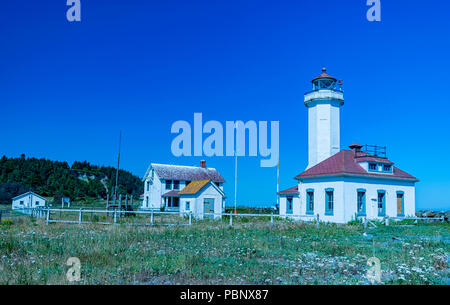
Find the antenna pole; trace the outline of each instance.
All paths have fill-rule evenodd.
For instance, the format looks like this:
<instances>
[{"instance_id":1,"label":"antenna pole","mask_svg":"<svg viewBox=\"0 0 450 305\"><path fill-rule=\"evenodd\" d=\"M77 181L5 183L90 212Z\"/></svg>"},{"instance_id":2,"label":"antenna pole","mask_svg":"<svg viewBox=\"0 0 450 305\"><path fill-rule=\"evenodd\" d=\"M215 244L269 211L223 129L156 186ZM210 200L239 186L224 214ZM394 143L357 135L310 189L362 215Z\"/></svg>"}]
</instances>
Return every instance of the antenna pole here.
<instances>
[{"instance_id":1,"label":"antenna pole","mask_svg":"<svg viewBox=\"0 0 450 305\"><path fill-rule=\"evenodd\" d=\"M119 172L120 160L121 142L122 135L122 131L120 131L119 140L119 144L118 157L116 173L115 189L114 194L114 206L116 203L117 194L118 188L118 178Z\"/></svg>"},{"instance_id":2,"label":"antenna pole","mask_svg":"<svg viewBox=\"0 0 450 305\"><path fill-rule=\"evenodd\" d=\"M277 169L277 207L279 207L279 160L278 158Z\"/></svg>"}]
</instances>

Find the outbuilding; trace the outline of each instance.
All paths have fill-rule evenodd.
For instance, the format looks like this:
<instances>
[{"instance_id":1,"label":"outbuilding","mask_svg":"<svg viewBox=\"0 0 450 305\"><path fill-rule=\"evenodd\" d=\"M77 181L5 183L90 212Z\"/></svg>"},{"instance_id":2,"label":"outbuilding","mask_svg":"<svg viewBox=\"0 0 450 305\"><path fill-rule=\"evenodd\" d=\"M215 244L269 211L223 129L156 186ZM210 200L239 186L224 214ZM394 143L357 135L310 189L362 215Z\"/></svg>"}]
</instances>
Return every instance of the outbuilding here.
<instances>
[{"instance_id":1,"label":"outbuilding","mask_svg":"<svg viewBox=\"0 0 450 305\"><path fill-rule=\"evenodd\" d=\"M31 209L34 208L42 207L42 208L46 207L47 202L45 198L31 191L28 192L20 195L13 198L12 201L12 209L21 212L25 214L31 214Z\"/></svg>"}]
</instances>

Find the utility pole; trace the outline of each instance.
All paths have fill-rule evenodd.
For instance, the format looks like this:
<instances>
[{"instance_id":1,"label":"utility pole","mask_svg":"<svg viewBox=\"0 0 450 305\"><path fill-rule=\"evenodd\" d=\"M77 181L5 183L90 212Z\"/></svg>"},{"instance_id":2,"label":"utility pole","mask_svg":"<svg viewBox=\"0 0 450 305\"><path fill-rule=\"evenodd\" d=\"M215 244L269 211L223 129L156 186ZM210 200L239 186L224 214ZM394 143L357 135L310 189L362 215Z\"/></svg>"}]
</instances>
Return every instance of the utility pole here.
<instances>
[{"instance_id":1,"label":"utility pole","mask_svg":"<svg viewBox=\"0 0 450 305\"><path fill-rule=\"evenodd\" d=\"M115 189L114 194L114 205L116 205L116 201L118 189L118 181L119 169L120 163L120 159L121 141L122 133L120 130L119 141L118 159L116 173Z\"/></svg>"},{"instance_id":2,"label":"utility pole","mask_svg":"<svg viewBox=\"0 0 450 305\"><path fill-rule=\"evenodd\" d=\"M237 214L237 156L236 147L235 150L235 191L234 206L234 213Z\"/></svg>"}]
</instances>

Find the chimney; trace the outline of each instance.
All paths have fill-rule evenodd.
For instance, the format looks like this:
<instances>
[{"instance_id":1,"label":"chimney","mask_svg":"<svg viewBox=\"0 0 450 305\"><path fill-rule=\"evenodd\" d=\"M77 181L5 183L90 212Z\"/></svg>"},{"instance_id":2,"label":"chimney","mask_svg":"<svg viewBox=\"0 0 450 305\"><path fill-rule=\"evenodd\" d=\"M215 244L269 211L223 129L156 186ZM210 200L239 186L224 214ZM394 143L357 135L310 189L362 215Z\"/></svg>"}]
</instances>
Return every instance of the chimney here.
<instances>
[{"instance_id":1,"label":"chimney","mask_svg":"<svg viewBox=\"0 0 450 305\"><path fill-rule=\"evenodd\" d=\"M352 144L348 147L351 149L355 151L356 152L361 152L361 148L364 147L358 143L356 143L356 142Z\"/></svg>"},{"instance_id":2,"label":"chimney","mask_svg":"<svg viewBox=\"0 0 450 305\"><path fill-rule=\"evenodd\" d=\"M201 168L206 168L206 161L205 160L201 160L200 163Z\"/></svg>"}]
</instances>

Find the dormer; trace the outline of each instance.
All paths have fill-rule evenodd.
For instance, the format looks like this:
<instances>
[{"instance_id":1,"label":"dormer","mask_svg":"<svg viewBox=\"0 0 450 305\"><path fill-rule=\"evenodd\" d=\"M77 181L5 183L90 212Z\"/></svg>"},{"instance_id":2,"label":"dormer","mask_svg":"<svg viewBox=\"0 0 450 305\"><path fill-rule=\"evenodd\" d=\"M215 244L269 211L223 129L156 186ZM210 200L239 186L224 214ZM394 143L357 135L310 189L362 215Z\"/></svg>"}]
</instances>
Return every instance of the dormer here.
<instances>
[{"instance_id":1,"label":"dormer","mask_svg":"<svg viewBox=\"0 0 450 305\"><path fill-rule=\"evenodd\" d=\"M393 162L392 162L386 158L386 147L383 147L371 145L367 145L363 146L358 143L354 143L349 146L352 150L354 152L355 160L359 165L369 173L393 174ZM362 150L363 147L366 149Z\"/></svg>"}]
</instances>

